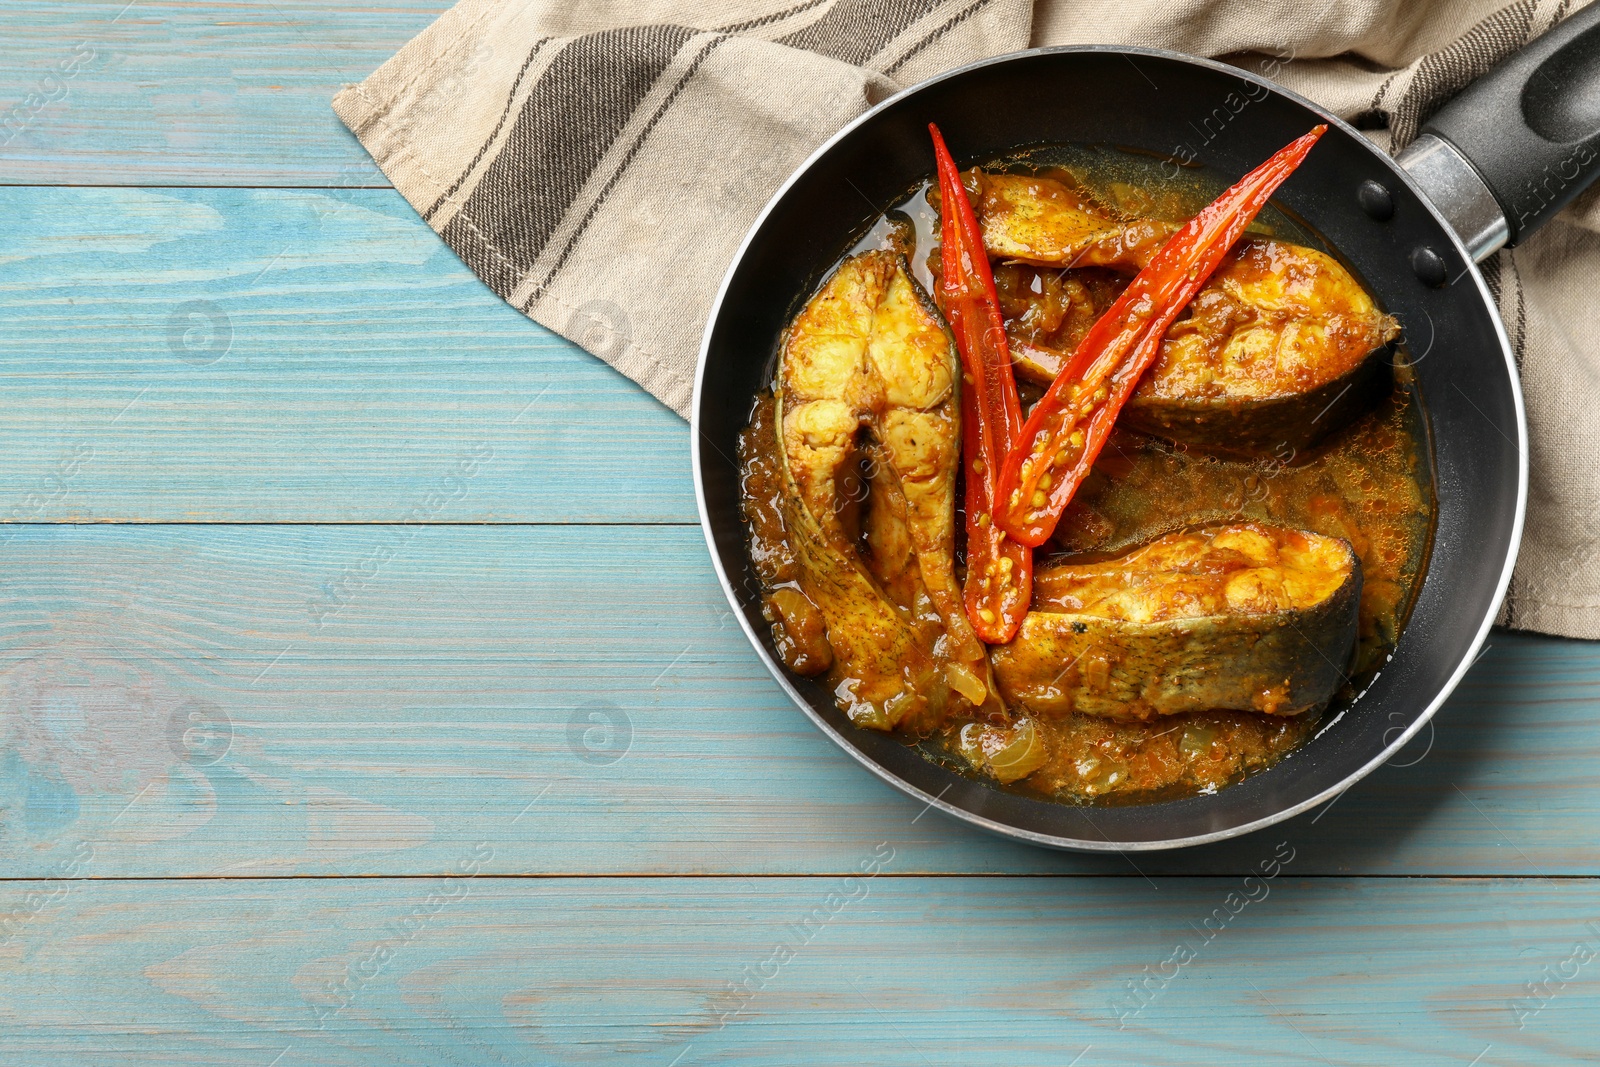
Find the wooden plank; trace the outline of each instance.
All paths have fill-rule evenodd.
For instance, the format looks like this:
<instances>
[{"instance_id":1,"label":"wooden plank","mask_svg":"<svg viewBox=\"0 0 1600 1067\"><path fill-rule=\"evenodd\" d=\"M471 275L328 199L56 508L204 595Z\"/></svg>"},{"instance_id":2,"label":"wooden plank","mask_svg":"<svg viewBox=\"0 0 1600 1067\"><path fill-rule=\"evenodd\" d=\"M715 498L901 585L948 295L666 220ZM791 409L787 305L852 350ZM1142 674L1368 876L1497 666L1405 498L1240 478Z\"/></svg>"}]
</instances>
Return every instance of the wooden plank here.
<instances>
[{"instance_id":1,"label":"wooden plank","mask_svg":"<svg viewBox=\"0 0 1600 1067\"><path fill-rule=\"evenodd\" d=\"M696 522L684 421L601 362L522 317L486 289L391 190L359 191L0 189L8 224L0 236L0 426L0 521L229 521ZM433 510L423 503L466 464L473 469L464 491Z\"/></svg>"},{"instance_id":2,"label":"wooden plank","mask_svg":"<svg viewBox=\"0 0 1600 1067\"><path fill-rule=\"evenodd\" d=\"M558 874L844 873L878 840L895 840L901 872L1244 873L1278 840L1298 849L1297 874L1600 874L1600 793L1588 787L1600 748L1600 647L1502 633L1423 742L1325 810L1227 846L1162 855L1079 857L1013 845L928 813L864 772L790 706L753 655L713 581L698 531L689 527L321 526L13 526L0 556L0 753L0 869L11 876L50 877L83 841L94 843L93 876L439 874L486 835L495 847L492 872Z\"/></svg>"},{"instance_id":3,"label":"wooden plank","mask_svg":"<svg viewBox=\"0 0 1600 1067\"><path fill-rule=\"evenodd\" d=\"M852 862L876 877L775 879L496 879L470 876L480 852L462 852L462 872L448 879L11 883L0 892L11 927L0 977L0 1063L250 1063L280 1067L392 1064L842 1064L1173 1065L1482 1064L1527 1067L1593 1062L1594 1019L1600 1012L1599 962L1573 963L1574 947L1600 954L1600 894L1591 880L1304 879L1288 864L1275 879L1168 879L1154 889L1137 878L937 879L893 876L902 856L893 840L878 842ZM1544 981L1548 992L1535 1000L1525 986Z\"/></svg>"},{"instance_id":4,"label":"wooden plank","mask_svg":"<svg viewBox=\"0 0 1600 1067\"><path fill-rule=\"evenodd\" d=\"M188 3L165 0L85 0L68 5L50 0L7 0L5 44L0 50L0 99L11 125L0 127L0 183L385 186L389 184L331 110L330 99L342 84L361 80L450 6L450 0L407 0L329 5L309 0L273 0L269 3Z\"/></svg>"}]
</instances>

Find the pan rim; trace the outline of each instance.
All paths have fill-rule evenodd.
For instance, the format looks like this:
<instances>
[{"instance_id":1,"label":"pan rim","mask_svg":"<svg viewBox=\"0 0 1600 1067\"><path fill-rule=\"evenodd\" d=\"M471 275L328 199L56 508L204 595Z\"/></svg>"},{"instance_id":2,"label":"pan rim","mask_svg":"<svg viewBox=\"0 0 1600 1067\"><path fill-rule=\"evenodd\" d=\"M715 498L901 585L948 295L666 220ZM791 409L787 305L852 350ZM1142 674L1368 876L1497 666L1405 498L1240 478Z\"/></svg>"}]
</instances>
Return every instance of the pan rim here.
<instances>
[{"instance_id":1,"label":"pan rim","mask_svg":"<svg viewBox=\"0 0 1600 1067\"><path fill-rule=\"evenodd\" d=\"M1034 48L981 59L935 75L890 96L842 127L802 161L762 208L734 253L707 318L697 358L690 415L691 463L701 529L722 591L753 650L791 700L827 737L880 779L933 809L999 836L1057 850L1106 853L1163 851L1212 843L1248 834L1292 818L1342 794L1394 756L1431 720L1474 664L1496 620L1510 584L1523 537L1529 484L1529 449L1525 405L1515 357L1498 308L1481 273L1456 232L1426 194L1394 160L1344 120L1305 97L1264 76L1211 59L1165 49L1117 45L1065 45ZM1164 59L1206 68L1257 84L1298 103L1365 146L1426 207L1461 257L1496 333L1512 395L1517 433L1517 492L1511 531L1490 608L1454 670L1416 719L1377 755L1316 795L1257 819L1205 833L1167 839L1127 841L1098 840L1043 833L980 816L913 785L867 755L830 724L793 685L785 670L772 659L744 612L721 560L706 499L701 448L701 419L705 375L713 336L729 289L755 237L793 186L840 141L888 108L932 86L979 69L1043 55L1095 53Z\"/></svg>"}]
</instances>

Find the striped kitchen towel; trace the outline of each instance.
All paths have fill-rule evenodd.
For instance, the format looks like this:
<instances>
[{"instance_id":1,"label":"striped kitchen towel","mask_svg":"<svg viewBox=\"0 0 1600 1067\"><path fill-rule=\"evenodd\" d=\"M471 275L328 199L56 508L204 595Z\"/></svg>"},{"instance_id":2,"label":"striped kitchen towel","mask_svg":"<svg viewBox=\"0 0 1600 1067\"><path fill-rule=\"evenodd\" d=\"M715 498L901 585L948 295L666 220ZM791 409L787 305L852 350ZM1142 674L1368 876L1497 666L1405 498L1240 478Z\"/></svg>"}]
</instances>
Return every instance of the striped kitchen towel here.
<instances>
[{"instance_id":1,"label":"striped kitchen towel","mask_svg":"<svg viewBox=\"0 0 1600 1067\"><path fill-rule=\"evenodd\" d=\"M515 307L616 367L682 415L688 413L696 353L709 306L738 244L771 193L828 136L883 97L942 70L986 56L1046 44L1128 43L1219 57L1265 74L1353 120L1385 148L1401 148L1435 105L1580 5L1567 0L1429 0L1403 4L1364 0L1332 5L1204 0L1037 0L463 0L363 82L340 91L333 107L400 191L477 275ZM1534 455L1528 527L1504 621L1521 628L1600 638L1600 465L1589 428L1600 401L1600 334L1565 328L1581 321L1600 271L1600 193L1591 193L1526 244L1485 264L1522 363Z\"/></svg>"}]
</instances>

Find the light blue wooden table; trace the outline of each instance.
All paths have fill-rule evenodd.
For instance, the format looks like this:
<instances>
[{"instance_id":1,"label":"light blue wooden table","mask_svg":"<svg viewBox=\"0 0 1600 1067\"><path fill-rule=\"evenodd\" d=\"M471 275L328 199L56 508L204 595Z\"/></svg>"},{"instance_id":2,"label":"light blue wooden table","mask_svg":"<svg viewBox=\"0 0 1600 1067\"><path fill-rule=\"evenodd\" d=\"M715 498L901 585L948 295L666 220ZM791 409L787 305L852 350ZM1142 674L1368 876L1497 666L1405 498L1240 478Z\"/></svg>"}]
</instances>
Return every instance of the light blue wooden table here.
<instances>
[{"instance_id":1,"label":"light blue wooden table","mask_svg":"<svg viewBox=\"0 0 1600 1067\"><path fill-rule=\"evenodd\" d=\"M926 812L862 772L784 701L728 615L695 524L685 426L635 386L507 308L475 280L389 187L327 107L336 86L365 75L445 8L444 0L5 2L0 23L0 341L0 790L0 1064L867 1064L946 1065L1363 1064L1546 1065L1600 1059L1600 646L1499 632L1459 693L1401 758L1327 808L1243 841L1179 854L1090 858L1014 847Z\"/></svg>"}]
</instances>

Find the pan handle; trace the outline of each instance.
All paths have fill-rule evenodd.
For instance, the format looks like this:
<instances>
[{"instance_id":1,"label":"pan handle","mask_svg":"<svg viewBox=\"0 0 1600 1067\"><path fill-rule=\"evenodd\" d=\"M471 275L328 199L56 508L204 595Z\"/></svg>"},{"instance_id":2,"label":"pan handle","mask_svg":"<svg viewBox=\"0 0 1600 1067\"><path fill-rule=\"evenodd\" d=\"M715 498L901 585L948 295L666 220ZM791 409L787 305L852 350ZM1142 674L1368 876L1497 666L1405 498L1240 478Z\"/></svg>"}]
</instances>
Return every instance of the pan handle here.
<instances>
[{"instance_id":1,"label":"pan handle","mask_svg":"<svg viewBox=\"0 0 1600 1067\"><path fill-rule=\"evenodd\" d=\"M1420 183L1457 230L1476 260L1481 260L1502 245L1514 246L1549 219L1600 176L1600 3L1591 4L1561 22L1458 94L1424 125L1418 138L1397 160Z\"/></svg>"}]
</instances>

